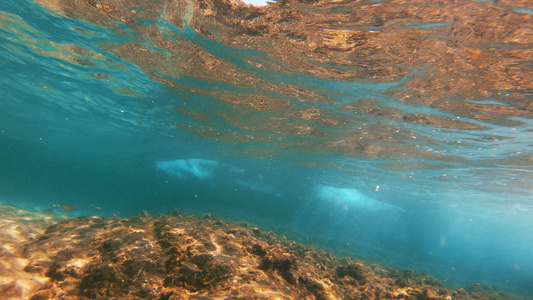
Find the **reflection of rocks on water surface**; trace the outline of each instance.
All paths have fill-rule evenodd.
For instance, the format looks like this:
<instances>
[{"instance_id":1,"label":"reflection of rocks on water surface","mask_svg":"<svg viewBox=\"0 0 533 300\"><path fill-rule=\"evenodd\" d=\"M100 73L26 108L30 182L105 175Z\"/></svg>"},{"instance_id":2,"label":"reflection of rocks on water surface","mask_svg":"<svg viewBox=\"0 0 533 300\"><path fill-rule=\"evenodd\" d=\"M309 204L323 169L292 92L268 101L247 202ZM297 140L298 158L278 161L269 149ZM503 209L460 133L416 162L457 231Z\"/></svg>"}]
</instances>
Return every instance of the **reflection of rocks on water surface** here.
<instances>
[{"instance_id":1,"label":"reflection of rocks on water surface","mask_svg":"<svg viewBox=\"0 0 533 300\"><path fill-rule=\"evenodd\" d=\"M440 140L424 131L413 129L417 126L467 131L485 129L495 124L513 127L523 125L516 117L532 117L533 68L530 63L532 51L533 15L522 10L530 7L530 1L471 1L465 0L443 1L329 1L285 0L263 7L248 6L238 1L213 0L179 1L116 1L37 0L44 6L71 17L87 20L111 29L121 35L135 37L132 41L106 43L101 46L121 58L138 65L150 78L171 88L179 100L171 103L175 112L198 122L199 126L176 125L177 129L190 131L202 137L238 143L280 144L299 151L321 153L328 151L346 156L388 159L421 158L457 162L463 160L450 154L440 155L413 146L413 136L430 148L445 148ZM278 149L254 155L267 157L278 154ZM192 101L196 96L211 99L208 103ZM424 107L414 114L409 107Z\"/></svg>"}]
</instances>

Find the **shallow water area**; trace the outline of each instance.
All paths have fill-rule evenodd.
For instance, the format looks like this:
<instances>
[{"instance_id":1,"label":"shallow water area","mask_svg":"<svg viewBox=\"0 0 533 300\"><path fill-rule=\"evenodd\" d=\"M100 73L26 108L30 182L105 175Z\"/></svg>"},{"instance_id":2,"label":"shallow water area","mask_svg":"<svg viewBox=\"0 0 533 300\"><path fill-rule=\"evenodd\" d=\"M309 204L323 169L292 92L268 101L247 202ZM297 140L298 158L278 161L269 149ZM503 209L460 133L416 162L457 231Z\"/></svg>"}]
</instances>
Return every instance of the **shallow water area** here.
<instances>
[{"instance_id":1,"label":"shallow water area","mask_svg":"<svg viewBox=\"0 0 533 300\"><path fill-rule=\"evenodd\" d=\"M146 212L127 218L91 216L72 218L52 212L33 212L0 204L2 216L3 241L0 278L2 298L7 299L85 299L89 298L182 299L334 299L388 298L407 299L522 299L518 296L477 284L456 290L446 287L428 275L359 261L352 258L333 255L329 252L290 240L271 231L266 231L245 222L228 222L206 214L202 216L187 215L175 210L169 215L150 215Z\"/></svg>"},{"instance_id":2,"label":"shallow water area","mask_svg":"<svg viewBox=\"0 0 533 300\"><path fill-rule=\"evenodd\" d=\"M184 1L82 1L60 0L17 1L5 0L0 5L0 200L8 206L42 212L42 219L30 227L15 213L1 214L0 219L10 228L35 228L3 238L8 246L13 239L27 243L38 238L57 218L96 216L110 220L133 217L142 212L168 215L175 210L194 215L210 214L228 222L247 222L311 246L363 261L428 274L440 283L456 290L477 284L488 290L502 289L528 299L533 295L533 156L533 129L532 7L528 1L277 1L264 6L251 6L239 1L212 0ZM28 263L26 256L12 266L32 288L44 282L59 286L64 280L43 273L34 279L26 279L22 264ZM284 280L284 285L302 288L318 299L303 283ZM199 270L183 261L182 267L194 273ZM3 249L20 251L21 244ZM444 299L452 293L435 295Z\"/></svg>"}]
</instances>

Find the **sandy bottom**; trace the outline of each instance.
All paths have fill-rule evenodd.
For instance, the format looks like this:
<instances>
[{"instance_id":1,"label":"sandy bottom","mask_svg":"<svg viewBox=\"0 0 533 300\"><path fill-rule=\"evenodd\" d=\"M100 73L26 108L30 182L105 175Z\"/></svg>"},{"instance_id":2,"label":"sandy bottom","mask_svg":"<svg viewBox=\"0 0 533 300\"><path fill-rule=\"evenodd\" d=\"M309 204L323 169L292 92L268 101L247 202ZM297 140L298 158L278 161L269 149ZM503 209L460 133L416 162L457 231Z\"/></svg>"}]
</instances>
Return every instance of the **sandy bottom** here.
<instances>
[{"instance_id":1,"label":"sandy bottom","mask_svg":"<svg viewBox=\"0 0 533 300\"><path fill-rule=\"evenodd\" d=\"M432 277L390 267L366 263L320 250L288 240L284 237L244 223L232 223L206 215L198 217L174 212L170 215L149 215L145 213L131 218L103 218L95 216L76 218L68 218L47 213L35 213L8 206L0 206L0 299L270 299L512 299L524 299L477 284L456 290L445 287Z\"/></svg>"}]
</instances>

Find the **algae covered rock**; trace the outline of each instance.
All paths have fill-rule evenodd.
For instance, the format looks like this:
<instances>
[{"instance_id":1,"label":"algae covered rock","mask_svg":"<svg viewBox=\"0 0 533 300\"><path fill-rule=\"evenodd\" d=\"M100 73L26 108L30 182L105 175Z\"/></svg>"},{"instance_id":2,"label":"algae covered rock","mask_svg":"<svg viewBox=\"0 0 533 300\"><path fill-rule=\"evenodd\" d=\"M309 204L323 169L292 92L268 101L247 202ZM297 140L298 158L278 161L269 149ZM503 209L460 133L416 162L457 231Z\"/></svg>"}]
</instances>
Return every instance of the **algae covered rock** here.
<instances>
[{"instance_id":1,"label":"algae covered rock","mask_svg":"<svg viewBox=\"0 0 533 300\"><path fill-rule=\"evenodd\" d=\"M11 282L0 284L0 298L5 299L205 299L317 299L321 300L352 299L452 299L517 299L521 298L479 285L473 285L468 291L462 288L454 291L426 275L419 275L411 271L369 264L346 257L340 257L262 230L261 235L253 234L258 228L220 220L214 217L204 218L180 214L155 216L144 214L138 217L126 218L84 217L44 223L38 219L35 224L42 224L40 235L18 243L26 243L13 248L18 250L2 258L5 266L19 262L25 263L17 272L10 273ZM243 250L227 252L227 244Z\"/></svg>"}]
</instances>

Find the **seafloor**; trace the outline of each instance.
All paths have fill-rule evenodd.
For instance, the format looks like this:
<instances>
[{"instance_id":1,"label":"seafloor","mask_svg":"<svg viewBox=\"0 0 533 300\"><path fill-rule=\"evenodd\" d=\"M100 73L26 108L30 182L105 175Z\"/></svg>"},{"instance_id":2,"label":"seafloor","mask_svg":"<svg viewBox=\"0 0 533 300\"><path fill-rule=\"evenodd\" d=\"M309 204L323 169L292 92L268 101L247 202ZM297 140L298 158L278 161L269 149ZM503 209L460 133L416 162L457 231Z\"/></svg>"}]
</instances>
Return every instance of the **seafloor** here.
<instances>
[{"instance_id":1,"label":"seafloor","mask_svg":"<svg viewBox=\"0 0 533 300\"><path fill-rule=\"evenodd\" d=\"M72 218L47 212L32 212L8 206L0 205L0 236L2 241L0 251L0 299L248 299L522 299L516 296L478 284L458 289L446 287L430 276L380 265L367 263L347 257L339 257L329 252L289 240L287 238L245 223L232 223L208 215L198 216L186 215L176 211L169 215L150 215L144 212L138 216L127 218L93 216Z\"/></svg>"}]
</instances>

